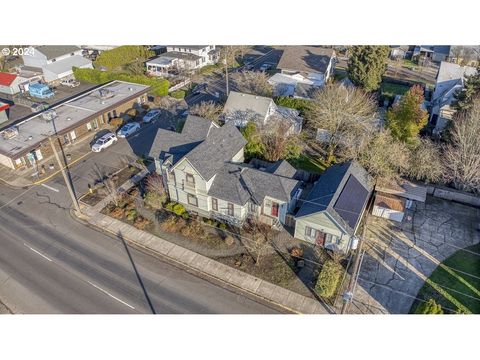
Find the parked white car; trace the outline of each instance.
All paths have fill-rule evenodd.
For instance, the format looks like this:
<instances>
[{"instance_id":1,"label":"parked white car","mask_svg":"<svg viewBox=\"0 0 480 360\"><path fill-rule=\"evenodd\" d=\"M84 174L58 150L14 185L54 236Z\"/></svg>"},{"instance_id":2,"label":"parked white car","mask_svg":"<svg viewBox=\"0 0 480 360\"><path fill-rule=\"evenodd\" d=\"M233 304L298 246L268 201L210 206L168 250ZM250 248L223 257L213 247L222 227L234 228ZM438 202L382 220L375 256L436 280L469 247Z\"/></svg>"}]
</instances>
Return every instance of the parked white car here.
<instances>
[{"instance_id":1,"label":"parked white car","mask_svg":"<svg viewBox=\"0 0 480 360\"><path fill-rule=\"evenodd\" d=\"M124 138L134 133L140 129L140 124L137 122L132 122L123 126L119 129L117 133L117 137L122 138Z\"/></svg>"},{"instance_id":2,"label":"parked white car","mask_svg":"<svg viewBox=\"0 0 480 360\"><path fill-rule=\"evenodd\" d=\"M92 146L91 148L93 152L99 152L107 148L117 142L118 140L115 134L111 132L108 132L97 140Z\"/></svg>"},{"instance_id":3,"label":"parked white car","mask_svg":"<svg viewBox=\"0 0 480 360\"><path fill-rule=\"evenodd\" d=\"M160 110L156 109L155 110L151 110L146 114L143 117L143 122L145 123L149 123L157 117L159 116L160 112Z\"/></svg>"},{"instance_id":4,"label":"parked white car","mask_svg":"<svg viewBox=\"0 0 480 360\"><path fill-rule=\"evenodd\" d=\"M61 81L61 85L63 85L69 87L74 88L80 85L80 82L74 79L66 79Z\"/></svg>"}]
</instances>

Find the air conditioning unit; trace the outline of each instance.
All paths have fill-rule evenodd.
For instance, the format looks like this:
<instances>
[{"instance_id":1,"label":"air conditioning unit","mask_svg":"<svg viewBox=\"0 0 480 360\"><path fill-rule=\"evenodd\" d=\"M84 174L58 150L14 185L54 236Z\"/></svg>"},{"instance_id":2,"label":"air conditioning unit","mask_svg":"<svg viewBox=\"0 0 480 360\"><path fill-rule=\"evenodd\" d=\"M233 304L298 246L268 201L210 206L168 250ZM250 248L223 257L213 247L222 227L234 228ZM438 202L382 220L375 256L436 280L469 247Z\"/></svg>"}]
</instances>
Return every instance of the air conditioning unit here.
<instances>
[{"instance_id":1,"label":"air conditioning unit","mask_svg":"<svg viewBox=\"0 0 480 360\"><path fill-rule=\"evenodd\" d=\"M103 89L99 89L99 95L101 99L106 99L111 98L116 95L115 94L113 91L107 88L101 88Z\"/></svg>"},{"instance_id":2,"label":"air conditioning unit","mask_svg":"<svg viewBox=\"0 0 480 360\"><path fill-rule=\"evenodd\" d=\"M14 126L12 126L2 131L2 135L5 140L7 140L11 139L15 137L19 134L18 128Z\"/></svg>"}]
</instances>

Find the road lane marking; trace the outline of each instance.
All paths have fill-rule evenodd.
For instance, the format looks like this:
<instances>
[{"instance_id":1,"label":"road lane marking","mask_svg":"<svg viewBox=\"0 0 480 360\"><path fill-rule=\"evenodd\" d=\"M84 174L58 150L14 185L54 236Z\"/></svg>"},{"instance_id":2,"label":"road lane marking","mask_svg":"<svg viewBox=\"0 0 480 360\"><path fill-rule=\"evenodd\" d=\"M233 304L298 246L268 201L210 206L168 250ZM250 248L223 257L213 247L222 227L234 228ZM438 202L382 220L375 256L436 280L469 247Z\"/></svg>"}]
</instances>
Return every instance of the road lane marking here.
<instances>
[{"instance_id":1,"label":"road lane marking","mask_svg":"<svg viewBox=\"0 0 480 360\"><path fill-rule=\"evenodd\" d=\"M36 253L44 258L50 262L52 262L52 260L43 254L31 247L25 243L23 244L32 251Z\"/></svg>"},{"instance_id":2,"label":"road lane marking","mask_svg":"<svg viewBox=\"0 0 480 360\"><path fill-rule=\"evenodd\" d=\"M50 190L57 192L59 192L59 190L50 186L45 184L41 184L41 186Z\"/></svg>"},{"instance_id":3,"label":"road lane marking","mask_svg":"<svg viewBox=\"0 0 480 360\"><path fill-rule=\"evenodd\" d=\"M116 300L125 305L131 308L131 309L135 309L134 307L118 298L108 292L97 285L87 280L88 283L99 290Z\"/></svg>"}]
</instances>

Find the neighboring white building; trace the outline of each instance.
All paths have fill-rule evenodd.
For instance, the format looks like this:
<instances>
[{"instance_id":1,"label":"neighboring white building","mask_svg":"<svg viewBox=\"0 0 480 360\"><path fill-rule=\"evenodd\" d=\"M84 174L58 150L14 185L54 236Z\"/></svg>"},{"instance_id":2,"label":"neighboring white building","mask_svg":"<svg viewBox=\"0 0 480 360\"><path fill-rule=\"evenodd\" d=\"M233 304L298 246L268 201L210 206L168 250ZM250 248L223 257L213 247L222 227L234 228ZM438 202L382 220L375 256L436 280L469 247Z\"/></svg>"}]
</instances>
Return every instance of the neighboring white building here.
<instances>
[{"instance_id":1,"label":"neighboring white building","mask_svg":"<svg viewBox=\"0 0 480 360\"><path fill-rule=\"evenodd\" d=\"M0 98L3 94L3 96L9 98L14 95L28 90L28 85L31 83L38 82L42 80L43 76L41 72L36 72L24 70L19 70L15 73L6 73L0 72Z\"/></svg>"},{"instance_id":2,"label":"neighboring white building","mask_svg":"<svg viewBox=\"0 0 480 360\"><path fill-rule=\"evenodd\" d=\"M335 51L332 49L328 49L315 46L289 46L284 49L281 58L276 68L281 69L281 73L273 75L268 81L274 88L274 92L275 96L290 96L298 98L310 98L317 89L325 85L325 84L333 73L335 64Z\"/></svg>"},{"instance_id":3,"label":"neighboring white building","mask_svg":"<svg viewBox=\"0 0 480 360\"><path fill-rule=\"evenodd\" d=\"M31 47L22 57L23 61L26 66L41 69L44 76L44 80L47 82L57 81L67 77L73 77L73 72L72 67L87 68L93 68L92 62L82 56L83 50L77 46L57 46L43 45L45 46Z\"/></svg>"},{"instance_id":4,"label":"neighboring white building","mask_svg":"<svg viewBox=\"0 0 480 360\"><path fill-rule=\"evenodd\" d=\"M271 97L270 98L243 93L231 91L229 95L223 111L223 120L227 123L231 122L238 127L245 127L249 121L253 121L260 127L266 126L273 119L276 121L286 121L289 125L288 133L300 133L302 127L303 119L299 116L299 112L296 110L276 105Z\"/></svg>"},{"instance_id":5,"label":"neighboring white building","mask_svg":"<svg viewBox=\"0 0 480 360\"><path fill-rule=\"evenodd\" d=\"M7 110L9 109L9 105L0 101L0 124L8 121L8 119Z\"/></svg>"},{"instance_id":6,"label":"neighboring white building","mask_svg":"<svg viewBox=\"0 0 480 360\"><path fill-rule=\"evenodd\" d=\"M455 113L455 109L453 107L454 98L455 93L463 89L465 78L468 76L476 74L476 70L474 67L462 66L453 63L445 62L441 62L436 81L434 92L432 96L432 109L430 123L435 126L433 131L434 135L439 135L444 129Z\"/></svg>"},{"instance_id":7,"label":"neighboring white building","mask_svg":"<svg viewBox=\"0 0 480 360\"><path fill-rule=\"evenodd\" d=\"M215 64L218 60L218 53L214 45L184 46L174 45L166 47L167 52L153 59L146 62L147 72L152 75L161 76L175 75L175 70L193 70L201 68L207 65Z\"/></svg>"},{"instance_id":8,"label":"neighboring white building","mask_svg":"<svg viewBox=\"0 0 480 360\"><path fill-rule=\"evenodd\" d=\"M243 151L246 141L236 127L230 124L219 127L209 120L189 115L181 133L159 129L149 155L154 158L157 172L162 175L171 200L183 204L186 209L201 216L217 219L240 226L248 216L255 216L261 221L272 226L285 223L286 215L294 209L296 200L300 193L300 182L292 178L296 172L287 162L281 161L264 170L260 170L243 163L244 158Z\"/></svg>"},{"instance_id":9,"label":"neighboring white building","mask_svg":"<svg viewBox=\"0 0 480 360\"><path fill-rule=\"evenodd\" d=\"M394 221L398 222L402 222L405 213L406 205L407 200L396 196L395 195L385 194L377 192L375 196L375 200L373 205L372 214L373 215Z\"/></svg>"}]
</instances>

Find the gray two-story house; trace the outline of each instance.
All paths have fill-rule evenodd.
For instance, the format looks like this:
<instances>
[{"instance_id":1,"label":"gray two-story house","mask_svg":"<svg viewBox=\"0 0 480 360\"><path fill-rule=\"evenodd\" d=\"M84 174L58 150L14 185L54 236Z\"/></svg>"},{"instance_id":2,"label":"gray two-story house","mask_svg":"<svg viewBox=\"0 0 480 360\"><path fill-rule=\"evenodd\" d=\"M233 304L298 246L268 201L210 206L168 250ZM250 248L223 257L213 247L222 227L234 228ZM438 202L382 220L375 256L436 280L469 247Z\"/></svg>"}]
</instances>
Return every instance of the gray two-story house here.
<instances>
[{"instance_id":1,"label":"gray two-story house","mask_svg":"<svg viewBox=\"0 0 480 360\"><path fill-rule=\"evenodd\" d=\"M295 169L285 162L278 162L266 169L256 169L244 163L243 147L247 144L239 130L232 124L227 124L221 127L206 119L189 115L181 133L159 129L153 143L150 154L155 160L156 170L163 178L171 200L183 204L187 210L204 217L219 219L240 226L247 217L256 216L259 220L272 226L284 223L286 215L294 209L296 201L301 192L300 182L294 179Z\"/></svg>"}]
</instances>

